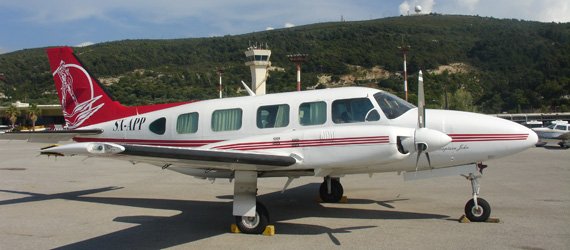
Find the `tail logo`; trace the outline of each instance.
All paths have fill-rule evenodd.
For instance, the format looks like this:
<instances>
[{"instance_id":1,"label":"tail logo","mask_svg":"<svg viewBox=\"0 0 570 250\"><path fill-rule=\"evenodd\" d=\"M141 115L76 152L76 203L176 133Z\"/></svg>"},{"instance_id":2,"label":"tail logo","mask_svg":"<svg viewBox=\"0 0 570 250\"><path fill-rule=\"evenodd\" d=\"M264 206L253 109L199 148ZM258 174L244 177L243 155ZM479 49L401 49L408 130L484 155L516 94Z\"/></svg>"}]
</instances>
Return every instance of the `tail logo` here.
<instances>
[{"instance_id":1,"label":"tail logo","mask_svg":"<svg viewBox=\"0 0 570 250\"><path fill-rule=\"evenodd\" d=\"M94 96L93 85L92 79L84 68L75 64L67 64L62 60L58 68L53 73L53 77L57 74L61 83L60 95L63 112L66 121L69 128L77 128L100 109L105 103L96 103L103 95ZM84 82L90 84L85 91L90 91L90 93L79 93L79 99L75 92L75 88L80 89L76 86ZM69 70L78 70L83 74L75 74L75 76L85 77L87 79L74 79L80 81L75 83L72 75Z\"/></svg>"}]
</instances>

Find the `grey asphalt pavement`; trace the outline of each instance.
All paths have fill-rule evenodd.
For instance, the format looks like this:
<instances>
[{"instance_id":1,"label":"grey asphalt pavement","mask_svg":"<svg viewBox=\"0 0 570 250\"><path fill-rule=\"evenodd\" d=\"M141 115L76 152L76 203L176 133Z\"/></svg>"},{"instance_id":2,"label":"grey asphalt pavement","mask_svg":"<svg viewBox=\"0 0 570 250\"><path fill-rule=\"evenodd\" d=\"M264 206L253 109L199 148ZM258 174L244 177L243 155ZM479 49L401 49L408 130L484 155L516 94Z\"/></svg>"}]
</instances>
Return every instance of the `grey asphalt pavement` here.
<instances>
[{"instance_id":1,"label":"grey asphalt pavement","mask_svg":"<svg viewBox=\"0 0 570 250\"><path fill-rule=\"evenodd\" d=\"M341 179L348 202L340 204L320 204L315 201L321 178L303 178L295 180L284 194L280 192L287 180L283 178L261 179L259 183L259 199L269 210L271 223L276 227L276 236L234 234L230 232L233 185L226 180L217 180L213 183L152 166L99 158L38 156L37 150L42 144L0 141L0 249L183 249L235 248L240 249L322 249L339 248L364 249L568 249L570 245L570 151L555 147L533 148L519 154L488 162L481 182L481 196L491 204L492 216L500 219L501 223L458 223L457 219L462 215L464 206L471 196L471 185L462 176L406 182L395 173L369 175L352 175Z\"/></svg>"}]
</instances>

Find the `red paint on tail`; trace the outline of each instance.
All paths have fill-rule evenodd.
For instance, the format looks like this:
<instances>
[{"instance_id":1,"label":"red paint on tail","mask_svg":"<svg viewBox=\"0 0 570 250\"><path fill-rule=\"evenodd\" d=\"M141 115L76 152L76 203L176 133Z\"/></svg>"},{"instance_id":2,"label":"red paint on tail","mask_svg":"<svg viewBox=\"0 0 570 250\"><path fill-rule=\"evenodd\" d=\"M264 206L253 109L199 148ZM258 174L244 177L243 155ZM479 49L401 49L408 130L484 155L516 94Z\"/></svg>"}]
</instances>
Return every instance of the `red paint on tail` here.
<instances>
[{"instance_id":1,"label":"red paint on tail","mask_svg":"<svg viewBox=\"0 0 570 250\"><path fill-rule=\"evenodd\" d=\"M186 103L178 103L131 107L126 107L111 98L96 78L91 75L82 65L72 50L68 47L55 48L47 49L48 56L52 72L62 107L65 119L69 128L78 128L113 120L159 110L180 105Z\"/></svg>"}]
</instances>

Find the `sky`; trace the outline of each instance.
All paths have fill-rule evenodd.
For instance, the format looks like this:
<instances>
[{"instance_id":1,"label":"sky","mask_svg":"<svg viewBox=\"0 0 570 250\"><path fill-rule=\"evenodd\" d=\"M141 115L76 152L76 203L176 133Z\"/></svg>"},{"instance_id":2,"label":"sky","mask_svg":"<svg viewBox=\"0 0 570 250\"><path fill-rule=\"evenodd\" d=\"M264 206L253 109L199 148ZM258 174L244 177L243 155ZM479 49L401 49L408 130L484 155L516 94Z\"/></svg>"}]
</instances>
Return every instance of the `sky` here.
<instances>
[{"instance_id":1,"label":"sky","mask_svg":"<svg viewBox=\"0 0 570 250\"><path fill-rule=\"evenodd\" d=\"M420 5L423 13L455 14L549 22L570 22L570 0L398 0L290 0L286 1L258 0L167 0L160 1L136 0L50 0L0 0L0 54L30 48L53 46L74 46L129 39L163 39L209 37L242 34L272 29L280 29L309 24L344 20L349 21L358 21L405 15L414 12L415 6Z\"/></svg>"}]
</instances>

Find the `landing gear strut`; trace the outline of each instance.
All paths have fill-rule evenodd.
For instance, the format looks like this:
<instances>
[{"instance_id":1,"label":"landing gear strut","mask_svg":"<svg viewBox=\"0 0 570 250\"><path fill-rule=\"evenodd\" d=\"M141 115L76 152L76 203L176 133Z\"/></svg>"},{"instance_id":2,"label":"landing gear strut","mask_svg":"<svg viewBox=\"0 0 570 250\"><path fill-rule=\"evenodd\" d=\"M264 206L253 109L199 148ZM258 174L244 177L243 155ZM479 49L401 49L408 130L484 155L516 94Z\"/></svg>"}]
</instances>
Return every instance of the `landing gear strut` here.
<instances>
[{"instance_id":1,"label":"landing gear strut","mask_svg":"<svg viewBox=\"0 0 570 250\"><path fill-rule=\"evenodd\" d=\"M473 193L473 199L469 200L465 206L465 214L467 218L471 221L476 222L483 222L488 220L490 216L491 212L491 208L488 202L482 198L478 198L480 185L479 187L478 179L481 178L481 175L475 176L472 172L468 176L464 176L466 179L471 181ZM481 171L483 169L480 167Z\"/></svg>"},{"instance_id":2,"label":"landing gear strut","mask_svg":"<svg viewBox=\"0 0 570 250\"><path fill-rule=\"evenodd\" d=\"M324 181L320 186L319 190L319 194L321 198L324 202L335 203L339 202L342 199L343 195L343 188L341 184L340 183L339 178L331 178L330 176L326 176L328 177L325 177Z\"/></svg>"},{"instance_id":3,"label":"landing gear strut","mask_svg":"<svg viewBox=\"0 0 570 250\"><path fill-rule=\"evenodd\" d=\"M257 178L258 173L255 171L235 171L234 175L235 179L234 184L234 191L233 214L236 220L236 225L241 232L251 234L262 234L268 225L269 215L267 208L261 203L256 201L257 191Z\"/></svg>"}]
</instances>

